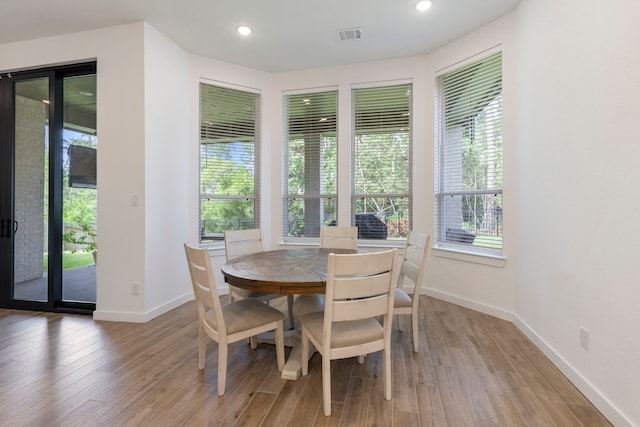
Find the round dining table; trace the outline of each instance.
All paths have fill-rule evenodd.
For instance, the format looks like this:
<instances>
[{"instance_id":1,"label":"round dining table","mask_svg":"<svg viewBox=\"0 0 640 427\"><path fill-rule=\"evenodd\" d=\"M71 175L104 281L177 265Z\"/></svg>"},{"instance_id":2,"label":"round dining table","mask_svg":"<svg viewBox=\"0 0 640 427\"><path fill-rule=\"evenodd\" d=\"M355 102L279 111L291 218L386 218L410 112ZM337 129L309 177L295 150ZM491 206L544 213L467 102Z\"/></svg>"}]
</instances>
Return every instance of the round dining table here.
<instances>
[{"instance_id":1,"label":"round dining table","mask_svg":"<svg viewBox=\"0 0 640 427\"><path fill-rule=\"evenodd\" d=\"M280 294L324 294L325 292L328 257L329 253L342 254L354 254L362 251L346 249L312 248L294 248L265 251L234 257L223 264L221 270L226 282L231 285L252 291Z\"/></svg>"},{"instance_id":2,"label":"round dining table","mask_svg":"<svg viewBox=\"0 0 640 427\"><path fill-rule=\"evenodd\" d=\"M307 312L322 310L323 306L322 298L318 294L325 294L328 259L329 253L342 254L364 253L364 251L345 249L313 248L293 248L266 251L234 257L223 264L221 270L226 282L230 285L253 291L286 295L297 294L293 309L294 317L301 316ZM285 331L285 343L291 339L292 350L281 374L282 379L295 380L299 377L301 370L299 335L287 336ZM261 341L272 343L271 337Z\"/></svg>"}]
</instances>

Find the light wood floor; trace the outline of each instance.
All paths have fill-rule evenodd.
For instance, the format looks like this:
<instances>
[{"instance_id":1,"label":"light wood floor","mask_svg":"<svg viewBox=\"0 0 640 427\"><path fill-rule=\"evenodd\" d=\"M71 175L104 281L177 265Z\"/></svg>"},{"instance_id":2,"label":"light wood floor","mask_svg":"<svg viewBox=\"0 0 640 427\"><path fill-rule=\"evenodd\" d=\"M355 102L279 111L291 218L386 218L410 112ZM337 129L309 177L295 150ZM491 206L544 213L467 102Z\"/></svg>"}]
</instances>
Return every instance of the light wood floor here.
<instances>
[{"instance_id":1,"label":"light wood floor","mask_svg":"<svg viewBox=\"0 0 640 427\"><path fill-rule=\"evenodd\" d=\"M273 346L261 345L253 352L245 341L230 345L226 395L216 396L216 345L209 341L206 370L198 371L196 313L194 302L190 302L146 324L95 322L91 318L76 315L0 310L0 426L23 426L308 426L348 425L353 426L611 426L533 344L510 323L422 295L420 328L421 352L413 354L409 330L400 333L394 326L393 377L393 400L384 401L380 354L369 355L363 366L350 359L332 362L332 417L324 417L321 407L321 365L317 354L310 360L310 374L295 381L281 380L277 371Z\"/></svg>"}]
</instances>

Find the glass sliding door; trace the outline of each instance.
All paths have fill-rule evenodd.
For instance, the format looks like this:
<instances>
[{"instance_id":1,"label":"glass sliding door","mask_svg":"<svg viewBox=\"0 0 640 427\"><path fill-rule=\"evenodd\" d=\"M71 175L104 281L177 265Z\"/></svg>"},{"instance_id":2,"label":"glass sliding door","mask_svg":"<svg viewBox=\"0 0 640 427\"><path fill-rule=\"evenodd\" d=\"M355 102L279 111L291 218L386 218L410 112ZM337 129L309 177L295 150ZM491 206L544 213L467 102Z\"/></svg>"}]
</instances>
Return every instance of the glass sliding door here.
<instances>
[{"instance_id":1,"label":"glass sliding door","mask_svg":"<svg viewBox=\"0 0 640 427\"><path fill-rule=\"evenodd\" d=\"M62 216L63 220L62 259L63 263L62 278L62 297L64 301L96 303L97 233L97 186L96 171L97 151L95 98L96 88L96 75L84 75L63 78L64 104L64 122L62 152L63 163L62 172Z\"/></svg>"},{"instance_id":2,"label":"glass sliding door","mask_svg":"<svg viewBox=\"0 0 640 427\"><path fill-rule=\"evenodd\" d=\"M94 256L97 242L96 205L96 86L95 63L72 66L65 66L29 72L0 73L0 249L0 306L5 307L50 311L92 312L96 307L96 269Z\"/></svg>"}]
</instances>

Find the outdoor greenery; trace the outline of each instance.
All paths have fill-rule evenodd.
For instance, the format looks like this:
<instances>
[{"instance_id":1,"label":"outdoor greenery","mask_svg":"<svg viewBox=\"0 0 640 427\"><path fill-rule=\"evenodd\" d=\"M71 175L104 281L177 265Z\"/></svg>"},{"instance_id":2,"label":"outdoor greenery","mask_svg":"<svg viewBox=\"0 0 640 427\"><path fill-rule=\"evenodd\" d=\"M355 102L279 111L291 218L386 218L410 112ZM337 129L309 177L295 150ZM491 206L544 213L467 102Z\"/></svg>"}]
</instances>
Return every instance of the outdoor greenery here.
<instances>
[{"instance_id":1,"label":"outdoor greenery","mask_svg":"<svg viewBox=\"0 0 640 427\"><path fill-rule=\"evenodd\" d=\"M314 209L322 214L318 214L319 224L314 224L319 233L319 226L326 226L336 219L337 166L337 141L334 134L328 135L321 134L318 142L319 146L313 148L311 156L318 157L317 161L320 166L320 177L312 184L317 187L316 191L312 191L308 188L311 184L306 182L305 161L307 154L305 140L301 138L296 138L289 141L288 148L288 166L287 187L289 196L316 196L311 199L299 197L289 197L287 203L288 227L288 236L293 237L301 237L305 235L305 209Z\"/></svg>"},{"instance_id":2,"label":"outdoor greenery","mask_svg":"<svg viewBox=\"0 0 640 427\"><path fill-rule=\"evenodd\" d=\"M69 243L71 246L70 252L74 253L78 251L85 251L91 253L97 250L96 234L91 224L85 222L78 224L78 228L72 228L68 231L64 233L62 238L64 243Z\"/></svg>"},{"instance_id":3,"label":"outdoor greenery","mask_svg":"<svg viewBox=\"0 0 640 427\"><path fill-rule=\"evenodd\" d=\"M62 257L63 263L63 269L81 266L93 263L93 258L91 254L87 252L77 252L73 253L69 251L63 251ZM46 271L48 263L48 255L46 252L44 255L44 268Z\"/></svg>"},{"instance_id":4,"label":"outdoor greenery","mask_svg":"<svg viewBox=\"0 0 640 427\"><path fill-rule=\"evenodd\" d=\"M462 138L462 171L463 189L467 190L486 189L502 189L502 115L495 112L502 110L502 97L498 96L475 116L472 126L468 126ZM463 211L463 229L468 230L477 235L475 244L483 246L500 248L502 244L501 230L502 212L502 192L476 195L466 195L462 197Z\"/></svg>"},{"instance_id":5,"label":"outdoor greenery","mask_svg":"<svg viewBox=\"0 0 640 427\"><path fill-rule=\"evenodd\" d=\"M96 190L92 188L83 188L71 187L68 185L69 177L69 164L70 160L66 153L70 144L96 148L96 136L84 134L74 132L72 138L64 141L63 173L63 222L80 224L95 224L97 216L96 212L97 206L97 199Z\"/></svg>"},{"instance_id":6,"label":"outdoor greenery","mask_svg":"<svg viewBox=\"0 0 640 427\"><path fill-rule=\"evenodd\" d=\"M208 235L215 234L221 235L226 229L246 229L255 227L254 218L255 205L254 190L254 172L253 156L254 146L253 142L236 142L232 143L201 143L201 172L200 193L204 196L201 201L201 233Z\"/></svg>"},{"instance_id":7,"label":"outdoor greenery","mask_svg":"<svg viewBox=\"0 0 640 427\"><path fill-rule=\"evenodd\" d=\"M65 130L63 148L63 222L69 224L77 224L77 231L68 230L63 233L63 243L72 244L72 250L63 252L63 269L79 265L92 264L94 259L91 253L97 250L95 226L97 218L97 197L95 188L78 188L69 186L69 174L70 160L67 154L68 147L72 144L96 148L96 137L88 134ZM45 223L48 223L48 186L45 184L45 194L44 198L45 204ZM48 180L48 168L44 167L46 183ZM45 160L48 164L49 153L47 149Z\"/></svg>"}]
</instances>

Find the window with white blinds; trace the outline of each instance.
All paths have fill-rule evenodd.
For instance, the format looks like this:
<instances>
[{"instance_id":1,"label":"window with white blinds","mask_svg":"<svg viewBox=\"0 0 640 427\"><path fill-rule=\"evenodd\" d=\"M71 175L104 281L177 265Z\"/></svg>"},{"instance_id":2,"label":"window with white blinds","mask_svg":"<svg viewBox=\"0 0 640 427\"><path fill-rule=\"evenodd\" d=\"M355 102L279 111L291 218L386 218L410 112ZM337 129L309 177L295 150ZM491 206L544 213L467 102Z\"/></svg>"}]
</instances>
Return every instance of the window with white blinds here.
<instances>
[{"instance_id":1,"label":"window with white blinds","mask_svg":"<svg viewBox=\"0 0 640 427\"><path fill-rule=\"evenodd\" d=\"M496 53L437 77L438 93L436 122L438 145L435 173L436 213L436 234L438 243L472 246L484 249L502 250L502 178L502 53Z\"/></svg>"},{"instance_id":2,"label":"window with white blinds","mask_svg":"<svg viewBox=\"0 0 640 427\"><path fill-rule=\"evenodd\" d=\"M283 114L284 142L286 157L284 164L285 184L283 214L283 234L284 238L297 237L319 237L320 226L335 224L336 217L337 165L337 90L299 94L285 94L283 100L284 110Z\"/></svg>"},{"instance_id":3,"label":"window with white blinds","mask_svg":"<svg viewBox=\"0 0 640 427\"><path fill-rule=\"evenodd\" d=\"M411 228L412 194L411 178L412 126L412 84L403 84L390 86L352 89L353 127L352 151L353 155L353 188L352 201L354 217L354 224L359 228L359 239L404 239Z\"/></svg>"},{"instance_id":4,"label":"window with white blinds","mask_svg":"<svg viewBox=\"0 0 640 427\"><path fill-rule=\"evenodd\" d=\"M223 241L223 231L255 228L259 226L258 145L258 133L257 118L259 114L259 94L200 82L200 242Z\"/></svg>"}]
</instances>

